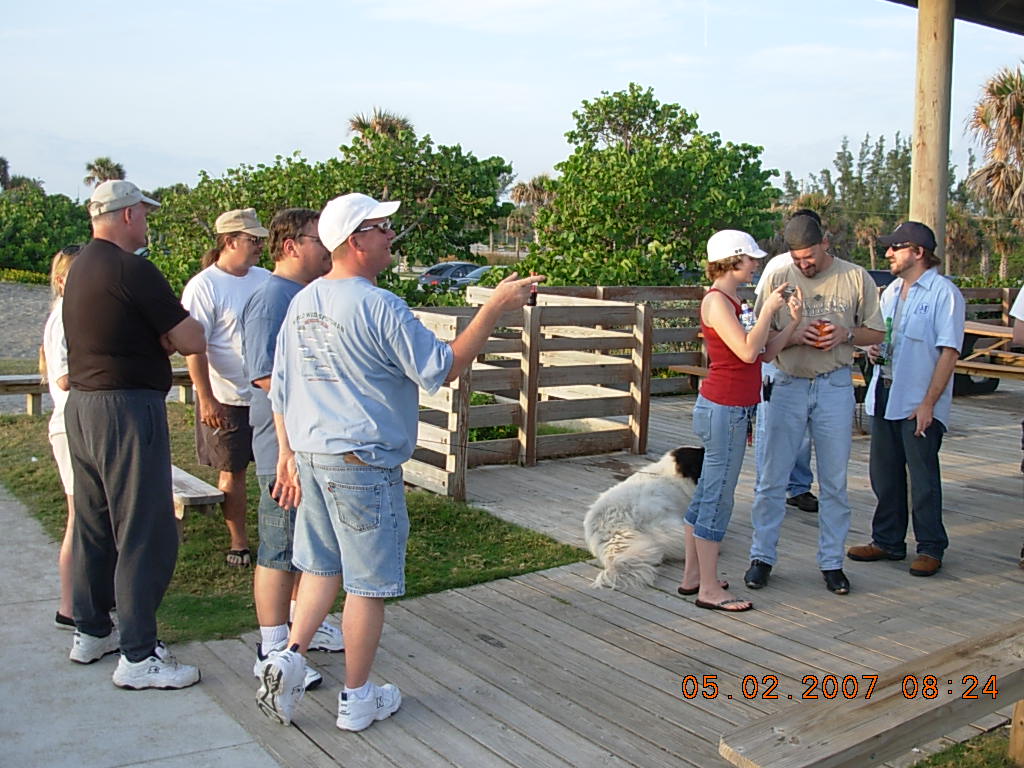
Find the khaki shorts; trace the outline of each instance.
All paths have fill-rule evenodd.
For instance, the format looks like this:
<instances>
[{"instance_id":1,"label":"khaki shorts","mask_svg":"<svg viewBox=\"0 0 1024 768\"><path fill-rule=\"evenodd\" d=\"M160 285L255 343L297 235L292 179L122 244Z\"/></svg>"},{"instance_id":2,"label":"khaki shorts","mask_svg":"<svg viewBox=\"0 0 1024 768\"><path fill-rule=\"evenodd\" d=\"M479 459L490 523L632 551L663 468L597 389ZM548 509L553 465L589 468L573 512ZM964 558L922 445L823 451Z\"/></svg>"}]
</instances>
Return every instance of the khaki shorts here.
<instances>
[{"instance_id":1,"label":"khaki shorts","mask_svg":"<svg viewBox=\"0 0 1024 768\"><path fill-rule=\"evenodd\" d=\"M196 410L195 435L197 459L200 464L212 467L221 471L234 472L244 470L253 459L252 448L252 429L249 423L249 406L222 405L225 411L225 426L217 429L213 429L202 423L198 406Z\"/></svg>"},{"instance_id":2,"label":"khaki shorts","mask_svg":"<svg viewBox=\"0 0 1024 768\"><path fill-rule=\"evenodd\" d=\"M70 454L66 432L61 432L49 436L49 439L55 460L57 464L61 481L66 495L73 496L73 473Z\"/></svg>"}]
</instances>

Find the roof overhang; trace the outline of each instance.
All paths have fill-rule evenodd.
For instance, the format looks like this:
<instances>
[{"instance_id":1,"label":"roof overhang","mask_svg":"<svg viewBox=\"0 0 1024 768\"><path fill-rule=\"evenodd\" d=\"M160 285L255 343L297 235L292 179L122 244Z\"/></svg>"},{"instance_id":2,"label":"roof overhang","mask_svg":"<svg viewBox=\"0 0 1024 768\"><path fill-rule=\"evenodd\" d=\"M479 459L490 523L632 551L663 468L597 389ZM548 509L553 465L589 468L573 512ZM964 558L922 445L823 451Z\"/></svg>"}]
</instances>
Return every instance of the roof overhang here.
<instances>
[{"instance_id":1,"label":"roof overhang","mask_svg":"<svg viewBox=\"0 0 1024 768\"><path fill-rule=\"evenodd\" d=\"M1020 35L1024 33L1024 0L956 0L955 18ZM889 1L916 8L918 4L917 0L889 0Z\"/></svg>"}]
</instances>

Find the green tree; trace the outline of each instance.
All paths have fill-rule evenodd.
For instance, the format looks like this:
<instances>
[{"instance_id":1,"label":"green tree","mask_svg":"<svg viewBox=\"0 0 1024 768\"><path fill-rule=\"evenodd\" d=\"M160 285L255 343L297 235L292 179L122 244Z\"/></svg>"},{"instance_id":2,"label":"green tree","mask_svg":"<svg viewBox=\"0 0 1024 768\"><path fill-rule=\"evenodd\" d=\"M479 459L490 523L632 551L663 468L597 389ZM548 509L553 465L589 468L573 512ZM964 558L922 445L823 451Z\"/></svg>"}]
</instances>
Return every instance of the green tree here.
<instances>
[{"instance_id":1,"label":"green tree","mask_svg":"<svg viewBox=\"0 0 1024 768\"><path fill-rule=\"evenodd\" d=\"M170 189L164 196L161 207L151 217L151 257L178 291L198 269L202 253L213 245L212 223L220 213L234 208L254 207L265 224L281 208L299 206L321 209L334 196L357 190L381 199L400 199L403 206L393 219L398 233L393 249L412 262L431 263L452 255L475 261L468 246L485 238L490 224L504 213L496 200L500 176L511 172L507 162L497 157L480 160L456 146L435 146L429 136L419 138L404 130L394 137L373 132L341 149L342 157L312 164L297 153L289 157L278 156L272 164L242 165L215 179L203 171L194 189Z\"/></svg>"},{"instance_id":2,"label":"green tree","mask_svg":"<svg viewBox=\"0 0 1024 768\"><path fill-rule=\"evenodd\" d=\"M91 162L86 164L87 175L83 178L83 184L94 187L108 180L119 180L125 178L125 171L122 165L114 161L109 157L98 157Z\"/></svg>"},{"instance_id":3,"label":"green tree","mask_svg":"<svg viewBox=\"0 0 1024 768\"><path fill-rule=\"evenodd\" d=\"M696 117L675 104L660 104L651 90L631 83L628 89L585 102L573 115L577 126L565 135L576 148L568 158L556 166L561 175L550 203L538 210L536 222L540 241L521 268L545 273L552 284L670 284L677 281L675 264L696 265L704 254L707 237L722 228L744 229L760 239L770 234L777 215L769 210L777 194L768 181L776 172L762 169L759 147L722 141L718 134L699 132Z\"/></svg>"},{"instance_id":4,"label":"green tree","mask_svg":"<svg viewBox=\"0 0 1024 768\"><path fill-rule=\"evenodd\" d=\"M7 190L10 186L10 174L9 161L4 157L0 157L0 190Z\"/></svg>"},{"instance_id":5,"label":"green tree","mask_svg":"<svg viewBox=\"0 0 1024 768\"><path fill-rule=\"evenodd\" d=\"M556 194L557 182L547 174L540 174L535 176L528 182L519 182L510 189L510 198L515 205L524 211L522 215L529 227L533 232L534 242L539 243L539 231L535 225L537 213L542 208L550 204Z\"/></svg>"},{"instance_id":6,"label":"green tree","mask_svg":"<svg viewBox=\"0 0 1024 768\"><path fill-rule=\"evenodd\" d=\"M84 207L63 195L48 195L36 184L25 184L12 187L0 194L0 267L20 269L44 273L48 272L53 255L64 246L86 242L90 236L89 218Z\"/></svg>"},{"instance_id":7,"label":"green tree","mask_svg":"<svg viewBox=\"0 0 1024 768\"><path fill-rule=\"evenodd\" d=\"M981 201L995 217L1009 219L1003 222L993 222L989 229L989 237L1000 257L999 278L1005 281L1008 277L1009 256L1013 249L1014 232L1024 219L1024 72L1019 67L1002 69L986 82L967 122L967 127L982 147L982 165L967 179Z\"/></svg>"}]
</instances>

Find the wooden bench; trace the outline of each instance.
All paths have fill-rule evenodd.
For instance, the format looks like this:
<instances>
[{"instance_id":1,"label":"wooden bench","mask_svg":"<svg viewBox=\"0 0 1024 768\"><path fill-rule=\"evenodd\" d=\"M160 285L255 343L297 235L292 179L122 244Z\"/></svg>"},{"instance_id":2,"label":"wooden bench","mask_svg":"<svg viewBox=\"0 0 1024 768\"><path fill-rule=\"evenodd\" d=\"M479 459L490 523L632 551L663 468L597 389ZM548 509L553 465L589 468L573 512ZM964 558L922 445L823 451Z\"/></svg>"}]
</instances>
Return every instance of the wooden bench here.
<instances>
[{"instance_id":1,"label":"wooden bench","mask_svg":"<svg viewBox=\"0 0 1024 768\"><path fill-rule=\"evenodd\" d=\"M0 375L0 395L15 395L24 394L26 398L26 412L30 415L37 415L42 413L42 395L49 392L47 382L37 374L17 374L13 375ZM183 403L193 403L193 394L190 377L186 368L172 369L172 385L179 387L179 401Z\"/></svg>"},{"instance_id":2,"label":"wooden bench","mask_svg":"<svg viewBox=\"0 0 1024 768\"><path fill-rule=\"evenodd\" d=\"M195 511L209 513L213 511L216 505L223 502L225 494L217 488L175 466L172 465L172 484L175 515L180 539L182 535L184 518L189 511Z\"/></svg>"},{"instance_id":3,"label":"wooden bench","mask_svg":"<svg viewBox=\"0 0 1024 768\"><path fill-rule=\"evenodd\" d=\"M833 699L824 699L825 685L817 685L818 700L798 700L771 714L720 736L719 754L734 765L749 768L768 766L775 768L831 768L878 765L918 745L945 735L1014 701L1009 757L1022 765L1024 758L1024 651L1024 621L1019 621L984 636L963 641L879 673L868 698L869 675L853 676L857 690L840 675ZM795 690L806 690L807 683Z\"/></svg>"}]
</instances>

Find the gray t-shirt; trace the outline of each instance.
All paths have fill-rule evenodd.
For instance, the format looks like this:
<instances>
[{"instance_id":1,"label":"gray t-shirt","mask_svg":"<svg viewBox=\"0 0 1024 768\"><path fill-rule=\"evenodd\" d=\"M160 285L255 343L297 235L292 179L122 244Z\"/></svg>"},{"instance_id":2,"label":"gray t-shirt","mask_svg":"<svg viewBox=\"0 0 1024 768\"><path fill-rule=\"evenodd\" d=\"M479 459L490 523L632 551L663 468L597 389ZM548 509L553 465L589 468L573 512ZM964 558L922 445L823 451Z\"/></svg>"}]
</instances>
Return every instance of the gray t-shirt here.
<instances>
[{"instance_id":1,"label":"gray t-shirt","mask_svg":"<svg viewBox=\"0 0 1024 768\"><path fill-rule=\"evenodd\" d=\"M272 274L253 294L246 303L241 317L242 331L242 354L246 381L251 384L255 380L271 376L278 333L286 315L291 299L303 288L302 284ZM278 455L278 447L270 401L267 392L254 385L251 389L249 420L253 430L252 446L257 475L275 475Z\"/></svg>"},{"instance_id":2,"label":"gray t-shirt","mask_svg":"<svg viewBox=\"0 0 1024 768\"><path fill-rule=\"evenodd\" d=\"M453 348L424 327L400 298L361 277L335 280L318 279L294 297L278 338L271 389L271 401L274 412L283 414L291 447L294 451L337 455L352 452L371 467L394 468L411 458L417 440L419 388L435 393L444 382L453 362Z\"/></svg>"}]
</instances>

